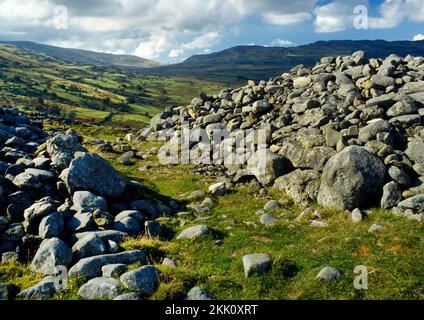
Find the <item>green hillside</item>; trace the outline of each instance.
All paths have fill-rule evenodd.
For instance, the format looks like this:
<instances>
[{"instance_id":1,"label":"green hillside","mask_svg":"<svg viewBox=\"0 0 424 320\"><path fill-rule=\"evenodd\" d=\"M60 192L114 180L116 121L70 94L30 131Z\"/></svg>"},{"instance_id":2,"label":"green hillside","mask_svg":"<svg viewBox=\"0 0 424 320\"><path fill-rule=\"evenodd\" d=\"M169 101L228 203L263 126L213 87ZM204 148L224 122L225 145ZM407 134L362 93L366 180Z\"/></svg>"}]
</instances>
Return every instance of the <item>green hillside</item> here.
<instances>
[{"instance_id":1,"label":"green hillside","mask_svg":"<svg viewBox=\"0 0 424 320\"><path fill-rule=\"evenodd\" d=\"M65 48L37 43L29 41L0 41L0 43L7 44L26 49L37 51L56 58L67 61L80 64L102 66L117 66L124 67L128 66L137 67L156 67L161 65L161 63L131 55L120 55L90 51L86 50Z\"/></svg>"},{"instance_id":2,"label":"green hillside","mask_svg":"<svg viewBox=\"0 0 424 320\"><path fill-rule=\"evenodd\" d=\"M112 124L125 126L142 127L154 115L167 105L181 105L188 104L194 96L198 95L202 91L213 93L219 91L223 85L185 77L147 76L138 71L127 71L115 68L72 64L49 56L39 52L8 45L0 45L0 102L16 106L22 109L39 111L62 116L95 122L100 122L105 119Z\"/></svg>"}]
</instances>

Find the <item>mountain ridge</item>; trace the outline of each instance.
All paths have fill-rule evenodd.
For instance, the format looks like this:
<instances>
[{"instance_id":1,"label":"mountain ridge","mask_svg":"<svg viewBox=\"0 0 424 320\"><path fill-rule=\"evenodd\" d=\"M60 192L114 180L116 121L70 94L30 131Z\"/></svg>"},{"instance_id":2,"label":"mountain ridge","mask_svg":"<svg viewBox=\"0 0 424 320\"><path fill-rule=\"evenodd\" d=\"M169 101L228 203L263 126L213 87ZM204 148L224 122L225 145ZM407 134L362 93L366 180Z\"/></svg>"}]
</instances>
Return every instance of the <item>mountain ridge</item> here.
<instances>
[{"instance_id":1,"label":"mountain ridge","mask_svg":"<svg viewBox=\"0 0 424 320\"><path fill-rule=\"evenodd\" d=\"M38 43L30 41L0 41L0 44L7 44L26 49L37 51L53 57L59 59L79 64L95 65L100 66L134 67L156 67L161 65L161 63L132 55L125 55L97 52L88 50L71 48L66 48Z\"/></svg>"}]
</instances>

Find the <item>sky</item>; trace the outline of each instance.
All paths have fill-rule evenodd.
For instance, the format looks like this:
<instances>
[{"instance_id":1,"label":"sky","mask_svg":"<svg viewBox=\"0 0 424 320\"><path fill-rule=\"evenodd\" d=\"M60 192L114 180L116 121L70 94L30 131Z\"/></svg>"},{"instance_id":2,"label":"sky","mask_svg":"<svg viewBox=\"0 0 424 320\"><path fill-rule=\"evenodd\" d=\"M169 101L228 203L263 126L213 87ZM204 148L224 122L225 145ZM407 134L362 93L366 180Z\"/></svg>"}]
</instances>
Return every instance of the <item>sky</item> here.
<instances>
[{"instance_id":1,"label":"sky","mask_svg":"<svg viewBox=\"0 0 424 320\"><path fill-rule=\"evenodd\" d=\"M357 40L370 39L399 40L424 40L424 0L222 0L25 0L0 0L0 40L28 40L53 45L119 54L130 54L167 63L179 62L193 55L214 52L238 45L280 46L285 47L306 44L321 40Z\"/></svg>"}]
</instances>

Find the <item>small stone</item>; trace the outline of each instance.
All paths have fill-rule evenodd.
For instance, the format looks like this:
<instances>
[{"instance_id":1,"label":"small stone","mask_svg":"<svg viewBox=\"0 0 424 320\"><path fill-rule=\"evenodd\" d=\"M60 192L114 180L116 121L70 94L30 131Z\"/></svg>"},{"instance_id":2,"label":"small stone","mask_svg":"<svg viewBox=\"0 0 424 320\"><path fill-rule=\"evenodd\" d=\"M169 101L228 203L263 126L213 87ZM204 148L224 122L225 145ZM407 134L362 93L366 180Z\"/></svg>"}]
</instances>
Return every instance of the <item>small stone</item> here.
<instances>
[{"instance_id":1,"label":"small stone","mask_svg":"<svg viewBox=\"0 0 424 320\"><path fill-rule=\"evenodd\" d=\"M157 270L154 266L145 266L136 270L128 272L124 274L120 277L121 282L123 283L125 287L131 290L139 292L142 296L148 296L152 295L155 291L159 283L159 278Z\"/></svg>"},{"instance_id":2,"label":"small stone","mask_svg":"<svg viewBox=\"0 0 424 320\"><path fill-rule=\"evenodd\" d=\"M264 273L268 271L271 267L271 262L272 264L271 258L269 254L252 254L248 255L245 255L242 260L243 260L243 265L246 278L256 273Z\"/></svg>"},{"instance_id":3,"label":"small stone","mask_svg":"<svg viewBox=\"0 0 424 320\"><path fill-rule=\"evenodd\" d=\"M368 233L374 233L383 231L386 228L382 225L376 224L374 224L368 229Z\"/></svg>"},{"instance_id":4,"label":"small stone","mask_svg":"<svg viewBox=\"0 0 424 320\"><path fill-rule=\"evenodd\" d=\"M193 300L197 301L204 300L214 300L214 297L210 292L203 288L197 287L193 287L187 294L186 300Z\"/></svg>"},{"instance_id":5,"label":"small stone","mask_svg":"<svg viewBox=\"0 0 424 320\"><path fill-rule=\"evenodd\" d=\"M214 184L210 186L209 187L208 189L211 194L217 196L222 196L226 194L227 190L227 188L225 182L221 182Z\"/></svg>"},{"instance_id":6,"label":"small stone","mask_svg":"<svg viewBox=\"0 0 424 320\"><path fill-rule=\"evenodd\" d=\"M363 217L362 213L360 209L357 208L353 210L351 216L353 222L356 223L360 223L362 221Z\"/></svg>"},{"instance_id":7,"label":"small stone","mask_svg":"<svg viewBox=\"0 0 424 320\"><path fill-rule=\"evenodd\" d=\"M269 212L273 212L278 211L278 210L280 207L280 205L278 201L276 200L270 200L270 201L266 203L263 209L264 210Z\"/></svg>"},{"instance_id":8,"label":"small stone","mask_svg":"<svg viewBox=\"0 0 424 320\"><path fill-rule=\"evenodd\" d=\"M162 226L161 226L160 222L156 221L146 221L145 223L145 227L146 235L150 238L161 238L163 234Z\"/></svg>"},{"instance_id":9,"label":"small stone","mask_svg":"<svg viewBox=\"0 0 424 320\"><path fill-rule=\"evenodd\" d=\"M177 238L178 239L193 239L197 237L203 236L208 234L212 231L211 230L207 225L196 225L198 226L193 226L186 229L181 232Z\"/></svg>"},{"instance_id":10,"label":"small stone","mask_svg":"<svg viewBox=\"0 0 424 320\"><path fill-rule=\"evenodd\" d=\"M313 220L311 222L310 220L309 226L321 228L326 228L330 226L326 223L321 221Z\"/></svg>"},{"instance_id":11,"label":"small stone","mask_svg":"<svg viewBox=\"0 0 424 320\"><path fill-rule=\"evenodd\" d=\"M169 258L165 257L163 261L162 260L162 265L170 267L177 267L177 266L176 262Z\"/></svg>"},{"instance_id":12,"label":"small stone","mask_svg":"<svg viewBox=\"0 0 424 320\"><path fill-rule=\"evenodd\" d=\"M277 218L272 215L268 214L263 214L262 216L261 214L260 220L261 224L268 226L271 226L275 224L278 220Z\"/></svg>"},{"instance_id":13,"label":"small stone","mask_svg":"<svg viewBox=\"0 0 424 320\"><path fill-rule=\"evenodd\" d=\"M316 277L316 278L327 281L336 281L340 279L343 275L343 273L337 269L332 267L325 267L320 271Z\"/></svg>"}]
</instances>

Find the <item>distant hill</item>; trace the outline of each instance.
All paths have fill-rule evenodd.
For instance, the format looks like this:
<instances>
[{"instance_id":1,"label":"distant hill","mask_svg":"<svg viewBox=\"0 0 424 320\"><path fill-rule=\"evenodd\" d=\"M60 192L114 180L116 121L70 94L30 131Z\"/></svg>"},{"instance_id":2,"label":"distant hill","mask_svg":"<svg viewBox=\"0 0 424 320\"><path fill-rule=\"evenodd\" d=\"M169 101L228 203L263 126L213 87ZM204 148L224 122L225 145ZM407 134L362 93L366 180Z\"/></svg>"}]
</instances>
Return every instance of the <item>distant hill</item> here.
<instances>
[{"instance_id":1,"label":"distant hill","mask_svg":"<svg viewBox=\"0 0 424 320\"><path fill-rule=\"evenodd\" d=\"M86 50L65 48L54 46L41 44L29 41L0 41L0 43L13 45L21 48L28 49L40 52L52 57L79 64L101 66L137 67L156 67L161 65L161 63L131 55L120 55L96 52Z\"/></svg>"},{"instance_id":2,"label":"distant hill","mask_svg":"<svg viewBox=\"0 0 424 320\"><path fill-rule=\"evenodd\" d=\"M204 91L211 94L219 92L224 84L202 81L198 79L180 77L176 78L146 75L138 71L106 66L80 65L52 57L38 51L17 47L12 45L0 44L0 105L6 105L15 106L26 111L36 111L91 122L140 128L150 121L150 118L169 105L187 105L193 97Z\"/></svg>"},{"instance_id":3,"label":"distant hill","mask_svg":"<svg viewBox=\"0 0 424 320\"><path fill-rule=\"evenodd\" d=\"M311 65L324 56L349 55L356 51L361 50L365 51L368 57L385 57L393 53L402 56L410 54L424 56L424 41L398 41L390 42L382 40L367 40L365 41L319 41L311 44L288 48L253 46L239 46L215 53L193 56L183 62L178 64L149 68L145 72L152 74L174 76L180 76L189 75L201 78L225 81L244 81L248 79L258 80L270 78L290 69L298 64Z\"/></svg>"}]
</instances>

